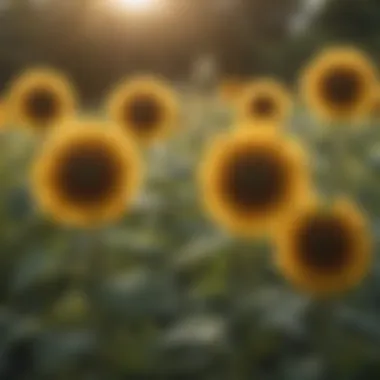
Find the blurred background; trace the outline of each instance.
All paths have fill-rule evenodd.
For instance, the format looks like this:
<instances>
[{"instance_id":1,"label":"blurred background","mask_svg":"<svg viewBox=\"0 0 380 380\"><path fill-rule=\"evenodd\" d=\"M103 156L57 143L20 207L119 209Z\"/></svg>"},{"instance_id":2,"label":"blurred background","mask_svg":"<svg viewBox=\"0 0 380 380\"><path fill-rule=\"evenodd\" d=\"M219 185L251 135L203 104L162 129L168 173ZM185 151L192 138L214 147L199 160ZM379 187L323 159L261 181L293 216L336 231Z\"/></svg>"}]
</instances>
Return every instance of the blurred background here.
<instances>
[{"instance_id":1,"label":"blurred background","mask_svg":"<svg viewBox=\"0 0 380 380\"><path fill-rule=\"evenodd\" d=\"M152 152L147 189L133 210L121 223L94 234L63 229L37 216L29 196L24 170L29 144L20 137L16 140L4 135L0 136L0 380L117 380L121 379L230 380L379 380L380 373L380 268L376 265L366 282L351 294L323 305L294 291L281 278L269 262L270 246L264 241L247 244L224 235L203 217L192 182L192 175L199 150L199 135L180 135L163 149ZM229 111L213 100L197 102L187 91L207 88L200 73L204 68L211 85L224 78L248 78L264 75L275 76L293 87L300 69L311 55L323 46L335 43L352 43L367 51L376 63L380 61L380 2L376 0L158 0L136 2L125 0L0 0L0 83L3 88L19 72L33 65L52 65L70 74L88 111L98 115L101 103L112 85L124 76L142 72L151 72L163 75L182 91L181 98L187 110L183 123L190 130L227 128L232 117ZM380 196L380 148L373 139L370 147L359 138L351 165L357 199L372 213L374 234L379 235ZM314 143L319 180L325 185L333 181L333 173L326 168L326 144L323 140ZM301 126L309 121L299 109L294 125Z\"/></svg>"},{"instance_id":2,"label":"blurred background","mask_svg":"<svg viewBox=\"0 0 380 380\"><path fill-rule=\"evenodd\" d=\"M378 24L379 12L376 0L208 0L151 0L151 5L133 5L133 0L2 0L0 5L1 13L1 40L0 70L2 83L19 70L34 63L49 63L64 69L72 75L87 99L100 96L108 86L122 75L136 71L156 71L177 80L187 77L194 61L199 57L207 55L214 58L223 74L244 76L263 73L280 76L289 81L294 79L300 67L313 50L326 43L349 42L358 44L376 54L379 50Z\"/></svg>"}]
</instances>

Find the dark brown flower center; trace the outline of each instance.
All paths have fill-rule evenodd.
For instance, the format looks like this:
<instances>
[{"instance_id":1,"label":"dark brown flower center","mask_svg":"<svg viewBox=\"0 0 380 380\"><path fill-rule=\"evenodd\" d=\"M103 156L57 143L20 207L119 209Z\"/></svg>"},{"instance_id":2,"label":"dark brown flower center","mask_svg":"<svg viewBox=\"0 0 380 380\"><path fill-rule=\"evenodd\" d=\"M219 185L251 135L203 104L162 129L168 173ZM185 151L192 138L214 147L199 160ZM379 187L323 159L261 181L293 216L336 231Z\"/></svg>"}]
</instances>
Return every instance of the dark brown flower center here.
<instances>
[{"instance_id":1,"label":"dark brown flower center","mask_svg":"<svg viewBox=\"0 0 380 380\"><path fill-rule=\"evenodd\" d=\"M360 73L357 70L348 68L338 67L326 73L321 81L321 94L324 99L331 104L338 107L347 107L353 105L361 95L362 87L362 82Z\"/></svg>"},{"instance_id":2,"label":"dark brown flower center","mask_svg":"<svg viewBox=\"0 0 380 380\"><path fill-rule=\"evenodd\" d=\"M71 147L61 158L58 166L56 170L56 187L61 195L70 202L81 205L92 205L105 200L111 195L118 186L120 175L120 164L112 151L107 147L100 144L83 144Z\"/></svg>"},{"instance_id":3,"label":"dark brown flower center","mask_svg":"<svg viewBox=\"0 0 380 380\"><path fill-rule=\"evenodd\" d=\"M29 93L25 101L25 105L26 113L33 119L39 122L43 123L48 122L56 116L59 111L59 102L55 93L54 93L48 89L35 89Z\"/></svg>"},{"instance_id":4,"label":"dark brown flower center","mask_svg":"<svg viewBox=\"0 0 380 380\"><path fill-rule=\"evenodd\" d=\"M329 215L315 215L308 220L301 228L297 236L297 245L296 249L299 255L300 260L305 266L321 272L334 272L343 268L350 258L352 245L352 238L344 222L336 217Z\"/></svg>"},{"instance_id":5,"label":"dark brown flower center","mask_svg":"<svg viewBox=\"0 0 380 380\"><path fill-rule=\"evenodd\" d=\"M273 99L269 96L260 96L253 100L251 104L251 111L252 115L262 117L270 117L275 113L276 109L276 105Z\"/></svg>"},{"instance_id":6,"label":"dark brown flower center","mask_svg":"<svg viewBox=\"0 0 380 380\"><path fill-rule=\"evenodd\" d=\"M126 108L125 115L126 120L138 129L148 131L155 128L160 122L162 117L162 109L160 105L157 100L153 97L149 95L138 95L131 101L129 103Z\"/></svg>"},{"instance_id":7,"label":"dark brown flower center","mask_svg":"<svg viewBox=\"0 0 380 380\"><path fill-rule=\"evenodd\" d=\"M222 176L222 191L227 200L242 212L247 211L254 211L261 212L266 210L275 204L280 200L287 188L288 182L288 177L286 169L283 164L273 152L262 149L263 150L259 150L240 152L228 162L224 169Z\"/></svg>"}]
</instances>

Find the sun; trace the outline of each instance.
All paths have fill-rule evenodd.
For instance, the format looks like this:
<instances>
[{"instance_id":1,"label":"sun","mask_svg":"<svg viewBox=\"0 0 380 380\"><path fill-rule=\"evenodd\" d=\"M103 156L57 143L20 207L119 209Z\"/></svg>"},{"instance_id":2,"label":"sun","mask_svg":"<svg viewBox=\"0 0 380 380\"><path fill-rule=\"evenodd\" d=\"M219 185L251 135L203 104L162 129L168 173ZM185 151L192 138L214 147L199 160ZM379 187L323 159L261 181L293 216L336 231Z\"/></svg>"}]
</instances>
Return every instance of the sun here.
<instances>
[{"instance_id":1,"label":"sun","mask_svg":"<svg viewBox=\"0 0 380 380\"><path fill-rule=\"evenodd\" d=\"M126 9L135 11L140 12L146 11L156 7L159 2L158 0L114 0L115 3Z\"/></svg>"}]
</instances>

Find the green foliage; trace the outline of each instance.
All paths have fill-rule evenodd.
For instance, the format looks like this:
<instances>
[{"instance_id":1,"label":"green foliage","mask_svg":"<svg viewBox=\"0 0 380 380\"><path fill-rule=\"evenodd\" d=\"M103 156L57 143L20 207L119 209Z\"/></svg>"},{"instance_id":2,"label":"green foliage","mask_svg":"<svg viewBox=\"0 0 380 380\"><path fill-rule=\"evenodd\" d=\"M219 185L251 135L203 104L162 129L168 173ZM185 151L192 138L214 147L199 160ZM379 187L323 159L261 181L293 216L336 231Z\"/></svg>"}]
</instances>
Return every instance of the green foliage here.
<instances>
[{"instance_id":1,"label":"green foliage","mask_svg":"<svg viewBox=\"0 0 380 380\"><path fill-rule=\"evenodd\" d=\"M340 42L343 41L350 43L357 43L373 47L379 43L378 32L378 25L380 21L380 4L375 0L365 0L361 1L349 0L342 1L336 0L329 0L326 6L316 19L315 26L324 36L332 41L336 40Z\"/></svg>"},{"instance_id":2,"label":"green foliage","mask_svg":"<svg viewBox=\"0 0 380 380\"><path fill-rule=\"evenodd\" d=\"M167 0L169 11L145 23L143 29L136 24L136 17L126 11L121 12L112 2L92 1L85 0L49 1L39 6L34 5L32 0L19 0L12 3L10 8L3 11L0 38L2 42L0 65L2 69L1 79L3 83L7 81L20 70L32 64L50 64L63 68L74 78L85 97L86 102L91 102L104 95L109 86L129 72L142 71L156 71L174 78L186 76L194 59L205 52L210 52L218 58L222 71L227 74L250 74L254 71L260 71L270 62L265 53L266 46L283 44L288 34L292 16L300 4L300 0L254 0L241 0L230 6L211 1L195 0L190 2L183 0Z\"/></svg>"},{"instance_id":3,"label":"green foliage","mask_svg":"<svg viewBox=\"0 0 380 380\"><path fill-rule=\"evenodd\" d=\"M43 218L34 207L26 180L29 165L40 142L17 130L2 133L1 167L0 242L0 295L3 308L0 314L0 342L4 355L1 376L8 380L23 378L23 371L31 379L69 378L80 379L96 375L98 379L147 378L158 379L205 379L294 378L311 379L316 372L323 378L350 379L365 372L373 380L377 370L374 359L379 354L378 339L373 326L366 323L367 313L377 316L379 311L372 306L378 292L376 273L372 274L367 285L337 302L322 304L297 293L288 287L272 264L272 249L270 241L242 242L219 230L203 215L194 175L205 145L211 137L230 126L233 114L216 101L199 95L194 99L190 93L185 95L190 112L185 114L183 127L175 137L145 154L149 171L144 191L131 212L118 224L96 233L65 230ZM369 125L356 130L344 125L340 130L321 129L303 109L297 108L288 132L299 136L313 159L316 183L327 196L335 191L336 177L331 168L335 139L346 137L346 160L350 187L344 189L355 196L371 217L375 232L380 209L379 200L377 127ZM346 308L362 312L363 316L351 318L340 310Z\"/></svg>"}]
</instances>

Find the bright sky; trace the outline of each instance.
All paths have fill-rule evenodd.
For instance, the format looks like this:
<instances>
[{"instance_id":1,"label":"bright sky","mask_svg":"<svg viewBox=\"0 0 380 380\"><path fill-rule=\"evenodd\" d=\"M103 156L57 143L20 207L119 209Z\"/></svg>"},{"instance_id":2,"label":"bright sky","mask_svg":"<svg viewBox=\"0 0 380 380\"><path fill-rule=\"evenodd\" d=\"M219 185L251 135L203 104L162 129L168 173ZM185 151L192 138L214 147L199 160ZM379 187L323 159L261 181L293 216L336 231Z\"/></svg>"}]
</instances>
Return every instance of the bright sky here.
<instances>
[{"instance_id":1,"label":"bright sky","mask_svg":"<svg viewBox=\"0 0 380 380\"><path fill-rule=\"evenodd\" d=\"M311 17L322 7L327 0L304 0L304 5L303 10L298 14L294 21L294 31L302 30L304 26L306 26ZM104 3L114 3L117 7L124 8L131 8L131 9L143 11L144 9L148 10L152 4L156 10L157 8L157 1L159 2L162 0L104 0ZM220 7L227 7L228 5L233 6L234 0L218 0L214 2ZM0 11L8 8L12 0L0 0ZM32 0L37 4L41 5L52 0Z\"/></svg>"}]
</instances>

